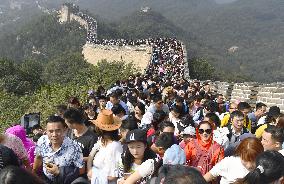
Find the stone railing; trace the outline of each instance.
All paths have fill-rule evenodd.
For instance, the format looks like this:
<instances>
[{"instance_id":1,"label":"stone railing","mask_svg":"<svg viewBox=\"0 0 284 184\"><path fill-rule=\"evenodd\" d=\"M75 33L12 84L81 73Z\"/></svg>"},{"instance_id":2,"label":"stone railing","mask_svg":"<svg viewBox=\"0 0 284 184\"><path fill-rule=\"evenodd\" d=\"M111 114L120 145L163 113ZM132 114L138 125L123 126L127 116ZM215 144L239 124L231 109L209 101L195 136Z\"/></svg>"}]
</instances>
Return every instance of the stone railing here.
<instances>
[{"instance_id":1,"label":"stone railing","mask_svg":"<svg viewBox=\"0 0 284 184\"><path fill-rule=\"evenodd\" d=\"M284 83L275 83L269 84L253 83L251 82L247 83L235 83L221 82L217 81L212 83L213 87L216 89L217 93L221 93L222 94L229 100L233 102L236 101L245 101L249 103L253 108L257 102L263 102L269 107L276 105L277 106L281 109L281 112L284 112Z\"/></svg>"}]
</instances>

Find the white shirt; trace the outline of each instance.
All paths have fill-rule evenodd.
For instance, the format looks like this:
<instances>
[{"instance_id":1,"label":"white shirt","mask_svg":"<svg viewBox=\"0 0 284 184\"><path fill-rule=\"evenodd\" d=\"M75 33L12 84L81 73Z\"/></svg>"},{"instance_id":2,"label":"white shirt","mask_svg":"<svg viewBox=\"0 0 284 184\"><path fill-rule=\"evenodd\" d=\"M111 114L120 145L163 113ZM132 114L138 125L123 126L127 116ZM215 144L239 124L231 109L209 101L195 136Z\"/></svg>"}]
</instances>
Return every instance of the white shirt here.
<instances>
[{"instance_id":1,"label":"white shirt","mask_svg":"<svg viewBox=\"0 0 284 184\"><path fill-rule=\"evenodd\" d=\"M175 118L171 112L169 114L169 118L170 122L172 122L173 123L175 127L175 131L174 134L177 135L179 134L179 130L177 124L180 123L181 120L179 118Z\"/></svg>"},{"instance_id":2,"label":"white shirt","mask_svg":"<svg viewBox=\"0 0 284 184\"><path fill-rule=\"evenodd\" d=\"M209 172L215 177L221 176L221 179L220 184L229 184L235 182L238 178L242 178L246 176L249 172L244 166L241 162L241 161L240 157L230 156L232 157L226 157L214 166Z\"/></svg>"},{"instance_id":3,"label":"white shirt","mask_svg":"<svg viewBox=\"0 0 284 184\"><path fill-rule=\"evenodd\" d=\"M147 111L152 113L153 115L155 113L157 109L156 108L154 104L151 104L147 110ZM163 104L162 110L168 115L170 111L169 112L169 107L165 104Z\"/></svg>"},{"instance_id":4,"label":"white shirt","mask_svg":"<svg viewBox=\"0 0 284 184\"><path fill-rule=\"evenodd\" d=\"M266 116L261 117L258 121L257 124L257 126L259 126L265 124L265 122Z\"/></svg>"},{"instance_id":5,"label":"white shirt","mask_svg":"<svg viewBox=\"0 0 284 184\"><path fill-rule=\"evenodd\" d=\"M98 151L95 156L93 162L93 166L92 171L93 169L91 183L94 184L107 184L109 183L107 179L108 176L114 177L118 177L119 173L119 159L120 161L122 151L123 151L121 143L116 141L114 141L110 143L105 147L101 146L100 145ZM96 145L97 144L101 145L100 141L97 142L99 143L96 143L91 153L96 150L98 146Z\"/></svg>"},{"instance_id":6,"label":"white shirt","mask_svg":"<svg viewBox=\"0 0 284 184\"><path fill-rule=\"evenodd\" d=\"M152 123L153 118L153 114L150 112L146 112L143 116L141 120L141 124L137 126L139 126L139 128L144 128Z\"/></svg>"},{"instance_id":7,"label":"white shirt","mask_svg":"<svg viewBox=\"0 0 284 184\"><path fill-rule=\"evenodd\" d=\"M278 151L284 156L284 149Z\"/></svg>"}]
</instances>

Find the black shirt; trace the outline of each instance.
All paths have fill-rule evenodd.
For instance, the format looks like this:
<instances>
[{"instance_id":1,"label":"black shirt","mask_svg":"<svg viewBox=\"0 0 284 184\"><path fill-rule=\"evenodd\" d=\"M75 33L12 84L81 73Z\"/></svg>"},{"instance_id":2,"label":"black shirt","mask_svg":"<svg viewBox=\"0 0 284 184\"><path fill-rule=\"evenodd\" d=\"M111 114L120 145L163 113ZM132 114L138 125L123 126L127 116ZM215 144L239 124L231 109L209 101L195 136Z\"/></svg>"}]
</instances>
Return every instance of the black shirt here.
<instances>
[{"instance_id":1,"label":"black shirt","mask_svg":"<svg viewBox=\"0 0 284 184\"><path fill-rule=\"evenodd\" d=\"M98 137L89 127L88 129L84 134L79 137L76 137L73 135L72 139L76 141L80 146L82 150L83 155L84 157L88 157L95 143L97 143Z\"/></svg>"}]
</instances>

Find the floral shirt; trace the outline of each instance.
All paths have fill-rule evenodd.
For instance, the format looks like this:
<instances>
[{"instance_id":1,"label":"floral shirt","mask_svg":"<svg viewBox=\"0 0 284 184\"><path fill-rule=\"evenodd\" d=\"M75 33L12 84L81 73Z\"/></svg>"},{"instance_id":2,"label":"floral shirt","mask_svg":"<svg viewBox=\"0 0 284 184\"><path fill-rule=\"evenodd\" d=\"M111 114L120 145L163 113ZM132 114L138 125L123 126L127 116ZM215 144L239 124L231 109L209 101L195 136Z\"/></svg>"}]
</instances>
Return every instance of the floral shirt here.
<instances>
[{"instance_id":1,"label":"floral shirt","mask_svg":"<svg viewBox=\"0 0 284 184\"><path fill-rule=\"evenodd\" d=\"M53 163L57 165L58 167L67 166L74 166L79 168L83 168L84 167L83 156L80 146L67 137L65 137L61 146L57 151L53 151L50 141L47 136L48 135L44 135L38 140L35 151L36 155L41 156L43 160L43 163ZM48 173L45 167L43 167L44 174L50 179L52 180L54 177L52 174Z\"/></svg>"}]
</instances>

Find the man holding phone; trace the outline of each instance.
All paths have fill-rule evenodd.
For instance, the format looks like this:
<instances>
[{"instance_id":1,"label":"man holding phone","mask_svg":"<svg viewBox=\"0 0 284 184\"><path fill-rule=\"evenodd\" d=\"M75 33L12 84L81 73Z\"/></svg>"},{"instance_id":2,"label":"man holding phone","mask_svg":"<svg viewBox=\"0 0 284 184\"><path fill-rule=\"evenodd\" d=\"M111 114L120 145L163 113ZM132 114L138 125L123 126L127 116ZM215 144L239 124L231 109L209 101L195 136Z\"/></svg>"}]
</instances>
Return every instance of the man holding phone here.
<instances>
[{"instance_id":1,"label":"man holding phone","mask_svg":"<svg viewBox=\"0 0 284 184\"><path fill-rule=\"evenodd\" d=\"M50 116L47 121L46 130L47 135L43 135L38 141L35 152L36 154L33 170L35 174L42 165L43 165L44 176L48 183L70 183L77 178L79 174L84 173L84 168L83 155L80 146L72 141L71 139L65 136L65 124L64 119L58 116Z\"/></svg>"}]
</instances>

